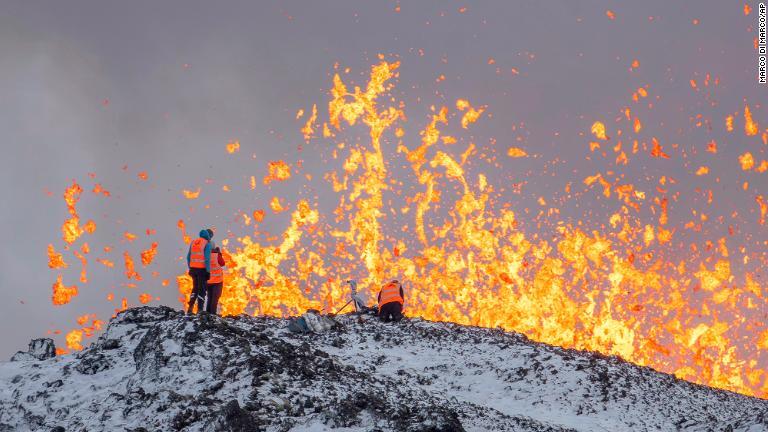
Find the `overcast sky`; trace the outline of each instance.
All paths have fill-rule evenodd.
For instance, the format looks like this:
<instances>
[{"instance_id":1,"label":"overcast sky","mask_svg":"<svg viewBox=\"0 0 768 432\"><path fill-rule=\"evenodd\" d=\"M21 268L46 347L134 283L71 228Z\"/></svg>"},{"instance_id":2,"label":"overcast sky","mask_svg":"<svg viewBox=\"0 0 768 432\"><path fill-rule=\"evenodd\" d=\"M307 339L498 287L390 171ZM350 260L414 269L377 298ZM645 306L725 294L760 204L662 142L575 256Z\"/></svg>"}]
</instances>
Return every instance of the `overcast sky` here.
<instances>
[{"instance_id":1,"label":"overcast sky","mask_svg":"<svg viewBox=\"0 0 768 432\"><path fill-rule=\"evenodd\" d=\"M161 287L158 281L182 273L182 245L175 221L185 219L192 233L209 224L241 234L247 232L236 220L238 212L264 208L270 196L307 194L298 181L252 191L244 187L222 194L221 185L245 185L249 176L264 177L268 160L302 161L319 182L324 171L318 144L304 146L295 113L316 103L323 109L336 62L360 83L379 53L402 62L397 97L407 102L409 135L416 141L432 105L451 104L459 97L487 107L490 115L477 125L475 139L484 146L495 137L504 152L518 134L526 138L520 146L538 156L532 161L502 160L503 167L489 179L498 183L525 181L525 173L558 157L563 178L531 181L517 205L524 207L596 172L586 156L589 126L598 119L611 123L639 86L649 85L660 109L648 114L646 126L667 142L702 146L720 131L704 132L690 120L702 111L721 127L725 117L750 102L755 118L764 125L766 87L756 84L753 42L756 11L745 17L740 2L658 0L638 2L578 1L547 2L347 1L129 1L43 1L7 0L0 5L0 131L3 195L0 217L6 238L0 256L0 360L51 330L77 328L75 317L92 312L107 320L119 302L106 302L108 292L136 304L139 291L161 297L160 303L179 307L175 285ZM74 178L87 189L78 208L84 219L94 219L99 228L87 241L116 248L110 257L120 267L122 249L137 252L156 240L160 245L158 259L138 289L125 288L122 271L107 271L91 259L88 284L78 284L81 293L69 306L51 306L51 286L58 273L47 268L46 245L62 248L60 225L68 216L61 194ZM723 140L722 161L709 163L727 177L743 143L743 133ZM715 107L688 84L692 78L701 83L707 73L720 78ZM754 210L754 198L722 195L723 207ZM79 264L69 253L65 284L77 283ZM104 200L88 192L98 181L114 195ZM180 190L204 187L200 200L185 201ZM562 210L564 215L581 215L590 210L575 203ZM234 138L243 146L236 156L225 153L224 146ZM737 188L743 179L734 177L710 187ZM682 175L692 167L681 163L666 169L670 175ZM267 219L263 228L282 232L280 220ZM124 231L141 234L133 245L120 239ZM744 229L764 239L765 227ZM636 71L629 71L633 58L641 62ZM143 234L148 227L158 231L153 238ZM606 16L606 9L616 13L613 21ZM146 182L136 176L146 170Z\"/></svg>"}]
</instances>

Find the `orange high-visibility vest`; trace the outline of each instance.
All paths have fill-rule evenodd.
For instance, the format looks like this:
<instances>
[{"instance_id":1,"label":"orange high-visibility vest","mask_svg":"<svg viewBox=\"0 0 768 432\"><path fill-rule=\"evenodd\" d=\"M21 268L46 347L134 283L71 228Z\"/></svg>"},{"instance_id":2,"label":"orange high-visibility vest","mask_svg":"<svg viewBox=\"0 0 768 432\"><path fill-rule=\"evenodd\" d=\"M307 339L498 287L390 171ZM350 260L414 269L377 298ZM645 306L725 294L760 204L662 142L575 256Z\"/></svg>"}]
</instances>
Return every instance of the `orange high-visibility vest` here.
<instances>
[{"instance_id":1,"label":"orange high-visibility vest","mask_svg":"<svg viewBox=\"0 0 768 432\"><path fill-rule=\"evenodd\" d=\"M210 260L210 276L208 280L208 284L214 284L223 282L223 268L219 265L218 260L218 253L212 252Z\"/></svg>"},{"instance_id":2,"label":"orange high-visibility vest","mask_svg":"<svg viewBox=\"0 0 768 432\"><path fill-rule=\"evenodd\" d=\"M189 264L190 268L205 268L205 259L204 254L205 248L208 242L205 238L198 238L191 242L190 249L190 262Z\"/></svg>"},{"instance_id":3,"label":"orange high-visibility vest","mask_svg":"<svg viewBox=\"0 0 768 432\"><path fill-rule=\"evenodd\" d=\"M400 293L401 286L399 282L393 281L383 286L380 292L379 305L379 309L385 304L393 302L398 302L402 305L404 302L404 300Z\"/></svg>"}]
</instances>

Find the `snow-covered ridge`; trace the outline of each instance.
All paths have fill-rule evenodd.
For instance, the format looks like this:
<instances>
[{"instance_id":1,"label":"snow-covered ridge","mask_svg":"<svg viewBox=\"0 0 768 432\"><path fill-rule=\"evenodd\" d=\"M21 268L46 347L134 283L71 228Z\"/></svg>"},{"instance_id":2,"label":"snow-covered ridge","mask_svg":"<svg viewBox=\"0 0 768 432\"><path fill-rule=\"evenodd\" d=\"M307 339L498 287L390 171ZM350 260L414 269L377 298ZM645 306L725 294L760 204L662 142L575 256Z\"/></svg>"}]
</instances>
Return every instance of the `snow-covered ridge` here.
<instances>
[{"instance_id":1,"label":"snow-covered ridge","mask_svg":"<svg viewBox=\"0 0 768 432\"><path fill-rule=\"evenodd\" d=\"M414 319L391 325L352 315L337 316L338 327L321 334L295 334L288 331L285 319L242 316L223 318L206 314L188 317L168 307L142 307L120 312L96 342L77 354L40 360L50 350L38 342L29 356L18 356L15 362L0 362L0 431L262 431L488 431L663 431L768 431L768 401L696 385L610 357L533 343L519 334Z\"/></svg>"}]
</instances>

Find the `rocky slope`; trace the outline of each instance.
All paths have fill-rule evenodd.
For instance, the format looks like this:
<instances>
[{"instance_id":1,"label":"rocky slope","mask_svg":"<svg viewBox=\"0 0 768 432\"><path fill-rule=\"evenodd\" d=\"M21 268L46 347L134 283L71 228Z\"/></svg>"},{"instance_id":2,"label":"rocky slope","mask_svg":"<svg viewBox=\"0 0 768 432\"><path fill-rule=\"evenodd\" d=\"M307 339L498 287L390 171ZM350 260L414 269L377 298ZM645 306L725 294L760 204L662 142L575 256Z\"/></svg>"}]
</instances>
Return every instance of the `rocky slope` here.
<instances>
[{"instance_id":1,"label":"rocky slope","mask_svg":"<svg viewBox=\"0 0 768 432\"><path fill-rule=\"evenodd\" d=\"M223 318L206 314L188 317L167 307L142 307L120 312L96 342L77 354L50 358L50 348L43 340L31 344L30 353L14 355L14 361L0 363L0 431L333 431L659 431L768 431L768 402L692 384L615 358L536 344L517 334L413 319L392 325L353 315L337 316L339 326L321 334L295 334L287 331L287 320L244 316Z\"/></svg>"}]
</instances>

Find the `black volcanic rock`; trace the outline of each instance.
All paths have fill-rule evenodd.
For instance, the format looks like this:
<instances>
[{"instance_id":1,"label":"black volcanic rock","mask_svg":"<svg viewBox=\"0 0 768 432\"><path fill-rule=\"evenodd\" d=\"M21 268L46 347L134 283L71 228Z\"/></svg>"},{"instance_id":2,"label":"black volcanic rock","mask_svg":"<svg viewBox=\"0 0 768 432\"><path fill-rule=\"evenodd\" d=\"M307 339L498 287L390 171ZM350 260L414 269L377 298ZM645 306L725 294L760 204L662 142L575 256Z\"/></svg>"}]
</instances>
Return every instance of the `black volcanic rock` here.
<instances>
[{"instance_id":1,"label":"black volcanic rock","mask_svg":"<svg viewBox=\"0 0 768 432\"><path fill-rule=\"evenodd\" d=\"M32 342L29 352L12 362L0 363L0 431L32 430L210 431L268 431L315 430L444 432L463 431L622 431L691 430L768 431L768 401L692 384L614 357L553 347L530 341L520 334L414 319L391 325L351 314L337 317L339 325L323 334L294 334L287 331L287 319L240 316L223 318L207 314L190 316L166 307L140 307L121 312L94 343L77 354L50 358L47 353L56 353L52 343Z\"/></svg>"},{"instance_id":2,"label":"black volcanic rock","mask_svg":"<svg viewBox=\"0 0 768 432\"><path fill-rule=\"evenodd\" d=\"M13 355L10 361L39 360L46 360L56 356L56 348L53 340L49 338L42 338L38 339L33 339L29 344L28 351L24 352L20 351Z\"/></svg>"}]
</instances>

